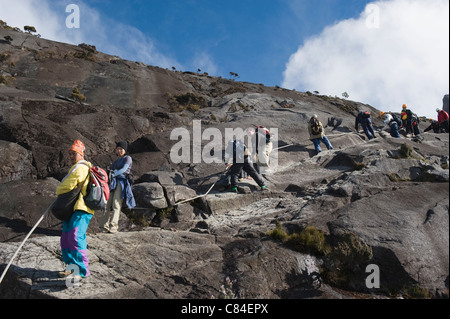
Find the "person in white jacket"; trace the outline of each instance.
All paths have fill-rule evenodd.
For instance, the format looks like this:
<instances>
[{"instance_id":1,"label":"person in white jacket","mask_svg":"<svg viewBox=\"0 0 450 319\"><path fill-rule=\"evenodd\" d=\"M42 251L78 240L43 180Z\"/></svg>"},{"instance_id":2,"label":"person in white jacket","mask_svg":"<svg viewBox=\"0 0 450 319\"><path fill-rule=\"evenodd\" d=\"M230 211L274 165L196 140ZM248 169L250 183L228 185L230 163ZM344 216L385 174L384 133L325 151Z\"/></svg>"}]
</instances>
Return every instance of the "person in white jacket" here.
<instances>
[{"instance_id":1,"label":"person in white jacket","mask_svg":"<svg viewBox=\"0 0 450 319\"><path fill-rule=\"evenodd\" d=\"M399 133L399 124L391 114L383 112L381 112L380 115L382 118L383 116L385 117L384 124L385 122L385 127L381 130L390 132L390 135L395 138L401 138L400 134Z\"/></svg>"}]
</instances>

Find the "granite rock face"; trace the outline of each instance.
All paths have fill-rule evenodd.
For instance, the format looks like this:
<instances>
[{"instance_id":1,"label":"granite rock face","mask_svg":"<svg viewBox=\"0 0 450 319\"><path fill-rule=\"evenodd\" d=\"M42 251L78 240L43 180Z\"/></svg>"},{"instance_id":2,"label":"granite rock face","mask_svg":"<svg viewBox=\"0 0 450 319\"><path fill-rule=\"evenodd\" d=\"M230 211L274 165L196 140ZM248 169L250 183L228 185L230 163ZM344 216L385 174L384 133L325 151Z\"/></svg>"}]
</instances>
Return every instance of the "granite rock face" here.
<instances>
[{"instance_id":1,"label":"granite rock face","mask_svg":"<svg viewBox=\"0 0 450 319\"><path fill-rule=\"evenodd\" d=\"M120 234L99 234L96 213L88 230L88 252L92 276L82 282L81 288L69 288L66 280L57 278L57 272L63 270L59 245L61 223L50 215L45 218L14 262L0 288L1 298L221 298L225 286L237 298L343 298L362 297L409 296L408 291L418 287L437 297L445 296L448 289L449 253L449 138L448 134L425 133L413 138L394 139L384 132L377 132L377 138L370 141L354 129L354 120L358 110L380 111L363 103L234 81L191 72L174 72L106 55L84 45L74 46L49 41L11 30L0 29L0 39L9 35L14 41L0 41L0 72L5 80L0 85L0 271L5 266L23 238L55 198L55 189L70 167L67 151L74 139L85 142L87 159L106 169L115 159L113 152L116 142L127 139L133 160L134 192L138 206L134 210L123 209L120 221ZM269 190L262 192L253 180L244 178L239 183L239 194L224 191L222 181L225 171L221 152L212 152L214 145L225 146L226 130L251 128L254 124L267 126L273 133L272 169L262 175ZM312 226L324 235L332 253L319 254L299 249L268 235L278 227L293 238ZM316 155L307 130L307 121L317 113L335 150ZM190 162L173 162L172 151L175 143L184 143L190 151ZM377 265L380 272L380 288L367 288L368 265ZM86 98L85 102L74 101L71 94L75 86ZM219 160L212 163L193 161L200 153ZM385 125L373 115L374 127L379 130ZM352 275L332 272L343 265ZM181 141L174 131L187 133L188 139ZM214 141L210 132L221 133ZM198 129L202 132L200 138L193 133Z\"/></svg>"}]
</instances>

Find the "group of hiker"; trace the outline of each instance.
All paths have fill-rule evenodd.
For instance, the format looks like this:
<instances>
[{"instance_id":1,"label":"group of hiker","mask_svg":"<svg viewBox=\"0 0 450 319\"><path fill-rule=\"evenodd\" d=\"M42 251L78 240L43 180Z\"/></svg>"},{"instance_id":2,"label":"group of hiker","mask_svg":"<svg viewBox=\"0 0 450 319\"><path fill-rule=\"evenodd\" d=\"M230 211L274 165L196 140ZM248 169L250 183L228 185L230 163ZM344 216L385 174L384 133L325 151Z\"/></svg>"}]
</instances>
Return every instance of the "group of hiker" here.
<instances>
[{"instance_id":1,"label":"group of hiker","mask_svg":"<svg viewBox=\"0 0 450 319\"><path fill-rule=\"evenodd\" d=\"M69 221L63 221L61 240L62 257L65 264L77 266L79 270L77 275L79 279L89 276L89 262L87 254L86 230L95 211L86 205L84 198L87 192L89 183L88 177L92 164L84 159L85 145L77 139L69 150L69 155L73 165L68 174L62 181L56 191L57 195L61 195L81 186L81 192L73 208L73 213ZM258 185L263 192L268 190L262 175L270 166L270 157L273 147L270 131L263 126L255 126L254 129L246 130L251 142L253 155L243 140L235 139L229 142L225 152L226 174L222 186L230 188L232 192L238 192L238 180L248 174ZM132 157L127 155L128 143L123 141L116 144L115 153L118 159L110 166L109 181L110 195L105 208L101 213L99 220L99 227L102 232L113 233L118 232L118 224L123 202L131 209L136 206L131 186L130 176L132 167ZM405 128L407 136L411 134L417 135L421 133L418 128L419 118L403 104L400 120L394 113L386 112L381 112L379 117L384 117L385 126L382 130L388 130L392 137L400 138L400 129ZM313 115L308 122L308 128L310 139L313 143L316 154L322 153L321 142L330 150L334 149L330 141L325 134L325 129L317 115ZM357 116L355 122L355 128L358 132L361 125L368 139L376 138L369 111L360 111ZM432 130L436 133L449 132L449 114L443 110L437 108L438 116L438 121L430 120L431 124L425 131ZM73 269L67 269L59 274L62 278L73 274Z\"/></svg>"},{"instance_id":2,"label":"group of hiker","mask_svg":"<svg viewBox=\"0 0 450 319\"><path fill-rule=\"evenodd\" d=\"M418 116L410 110L406 104L403 104L399 119L397 115L391 112L381 112L379 117L384 118L384 126L381 131L388 131L392 137L401 139L400 130L404 130L406 137L416 136L420 135L419 124L420 120ZM321 142L325 144L329 150L333 150L333 147L324 132L324 128L322 124L318 119L317 115L313 115L310 120L308 128L309 128L310 137L315 147L316 154L318 154L322 151L320 145ZM357 115L355 121L355 129L358 133L361 126L365 134L369 140L376 138L375 132L371 118L371 111L360 111ZM449 133L449 115L445 110L437 108L436 111L438 114L438 121L430 119L430 126L425 129L424 132L432 130L436 133Z\"/></svg>"},{"instance_id":3,"label":"group of hiker","mask_svg":"<svg viewBox=\"0 0 450 319\"><path fill-rule=\"evenodd\" d=\"M430 126L426 129L423 131L427 132L433 130L434 133L450 133L449 124L449 115L445 110L437 108L436 111L438 114L438 119L437 121L432 119L428 120L430 121Z\"/></svg>"},{"instance_id":4,"label":"group of hiker","mask_svg":"<svg viewBox=\"0 0 450 319\"><path fill-rule=\"evenodd\" d=\"M262 191L267 191L268 189L261 175L266 172L270 165L270 155L273 150L273 146L271 133L266 127L254 125L255 129L249 129L246 131L252 147L251 150L243 139L237 138L228 142L225 152L224 157L226 168L226 172L220 183L223 190L231 189L232 193L239 193L238 182L246 177L251 178L258 184Z\"/></svg>"},{"instance_id":5,"label":"group of hiker","mask_svg":"<svg viewBox=\"0 0 450 319\"><path fill-rule=\"evenodd\" d=\"M407 137L416 136L420 135L421 133L419 126L420 120L418 116L410 110L406 104L402 105L401 118L399 118L396 114L389 112L381 112L379 117L384 118L385 127L381 130L390 132L390 135L395 138L401 138L400 131L403 128ZM429 119L430 125L423 132L428 132L432 130L435 133L449 133L449 115L444 109L437 108L436 111L438 114L438 120Z\"/></svg>"}]
</instances>

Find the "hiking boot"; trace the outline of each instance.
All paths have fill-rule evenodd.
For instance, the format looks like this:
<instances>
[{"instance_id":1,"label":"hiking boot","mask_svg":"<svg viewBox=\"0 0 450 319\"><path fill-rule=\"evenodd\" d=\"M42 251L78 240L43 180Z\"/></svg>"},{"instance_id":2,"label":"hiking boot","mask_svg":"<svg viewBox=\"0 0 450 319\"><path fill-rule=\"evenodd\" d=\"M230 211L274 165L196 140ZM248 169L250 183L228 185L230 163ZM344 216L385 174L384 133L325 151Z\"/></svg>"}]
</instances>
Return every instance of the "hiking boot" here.
<instances>
[{"instance_id":1,"label":"hiking boot","mask_svg":"<svg viewBox=\"0 0 450 319\"><path fill-rule=\"evenodd\" d=\"M264 185L262 186L261 187L261 191L269 191L269 189Z\"/></svg>"},{"instance_id":2,"label":"hiking boot","mask_svg":"<svg viewBox=\"0 0 450 319\"><path fill-rule=\"evenodd\" d=\"M232 193L238 193L238 188L237 187L233 187L231 190Z\"/></svg>"},{"instance_id":3,"label":"hiking boot","mask_svg":"<svg viewBox=\"0 0 450 319\"><path fill-rule=\"evenodd\" d=\"M64 271L58 272L58 277L60 278L64 278L69 276L74 272L70 270L66 270Z\"/></svg>"}]
</instances>

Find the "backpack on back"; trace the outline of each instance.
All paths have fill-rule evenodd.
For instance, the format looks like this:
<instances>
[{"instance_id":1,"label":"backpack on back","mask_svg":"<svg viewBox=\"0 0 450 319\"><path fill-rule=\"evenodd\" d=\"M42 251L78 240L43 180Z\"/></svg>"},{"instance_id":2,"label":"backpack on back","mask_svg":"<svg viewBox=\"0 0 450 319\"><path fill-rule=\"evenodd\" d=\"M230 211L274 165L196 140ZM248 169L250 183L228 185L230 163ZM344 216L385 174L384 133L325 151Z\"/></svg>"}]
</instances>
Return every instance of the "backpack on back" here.
<instances>
[{"instance_id":1,"label":"backpack on back","mask_svg":"<svg viewBox=\"0 0 450 319\"><path fill-rule=\"evenodd\" d=\"M88 184L86 195L84 196L84 200L87 207L94 210L101 210L106 208L106 204L110 196L110 192L108 182L108 175L105 170L97 166L89 167L89 186Z\"/></svg>"},{"instance_id":2,"label":"backpack on back","mask_svg":"<svg viewBox=\"0 0 450 319\"><path fill-rule=\"evenodd\" d=\"M367 111L364 111L362 114L362 118L367 119L371 117L371 113Z\"/></svg>"},{"instance_id":3,"label":"backpack on back","mask_svg":"<svg viewBox=\"0 0 450 319\"><path fill-rule=\"evenodd\" d=\"M323 129L318 119L316 118L312 118L310 122L311 124L311 129L313 134L316 135L321 134Z\"/></svg>"},{"instance_id":4,"label":"backpack on back","mask_svg":"<svg viewBox=\"0 0 450 319\"><path fill-rule=\"evenodd\" d=\"M393 114L392 115L393 121L395 121L400 127L402 123L401 121L398 117L397 115Z\"/></svg>"}]
</instances>

